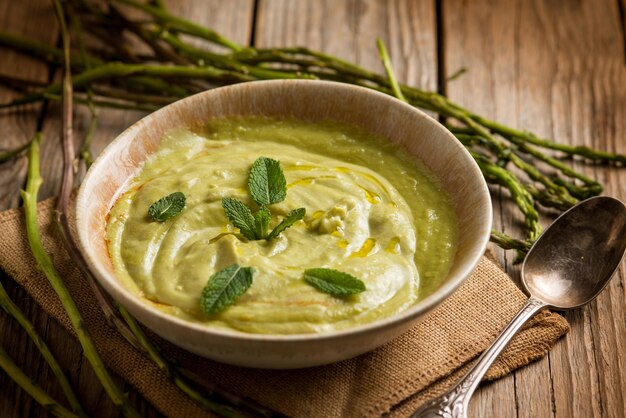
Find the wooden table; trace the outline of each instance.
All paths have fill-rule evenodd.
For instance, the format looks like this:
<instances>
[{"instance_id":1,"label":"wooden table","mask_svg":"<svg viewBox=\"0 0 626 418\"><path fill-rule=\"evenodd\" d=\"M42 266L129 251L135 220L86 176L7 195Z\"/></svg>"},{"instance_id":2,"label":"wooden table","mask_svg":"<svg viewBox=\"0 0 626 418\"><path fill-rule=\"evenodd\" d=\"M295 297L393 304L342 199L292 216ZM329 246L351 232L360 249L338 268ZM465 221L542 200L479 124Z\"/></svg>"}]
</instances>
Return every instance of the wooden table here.
<instances>
[{"instance_id":1,"label":"wooden table","mask_svg":"<svg viewBox=\"0 0 626 418\"><path fill-rule=\"evenodd\" d=\"M626 73L624 0L547 1L373 0L255 0L198 0L172 1L167 2L171 11L214 28L240 43L261 46L306 45L381 71L374 40L379 36L386 42L400 80L440 92L487 117L567 143L626 153ZM618 276L591 306L565 314L573 329L545 358L493 383L483 385L472 402L472 416L515 417L623 417L626 406L626 294L623 264ZM87 409L100 417L118 416L82 355L80 347L58 324L43 313L9 277L1 277L13 300L26 312L65 366ZM59 104L26 107L15 113L0 112L1 148L13 148L30 139L38 128L44 130L41 199L58 193L61 161ZM59 42L59 32L49 0L1 1L0 6L0 29L21 34L54 44ZM0 315L0 343L23 369L56 398L63 396L48 368L21 329L5 315ZM0 373L0 417L42 416L46 413L5 375ZM0 73L30 78L43 82L59 76L54 68L2 48L0 58ZM0 210L20 205L19 190L25 183L26 159L21 157L0 166ZM102 110L94 147L97 152L126 127L143 115L137 112ZM585 166L584 171L606 185L606 194L626 199L626 169ZM494 188L495 227L517 235L520 230L520 218L504 192ZM160 415L130 387L125 388L146 417ZM497 249L498 257L515 279L520 273L512 263L512 255ZM76 123L79 139L88 120L85 109L77 109ZM9 90L0 89L0 103L16 95ZM468 73L448 82L447 77L464 67Z\"/></svg>"}]
</instances>

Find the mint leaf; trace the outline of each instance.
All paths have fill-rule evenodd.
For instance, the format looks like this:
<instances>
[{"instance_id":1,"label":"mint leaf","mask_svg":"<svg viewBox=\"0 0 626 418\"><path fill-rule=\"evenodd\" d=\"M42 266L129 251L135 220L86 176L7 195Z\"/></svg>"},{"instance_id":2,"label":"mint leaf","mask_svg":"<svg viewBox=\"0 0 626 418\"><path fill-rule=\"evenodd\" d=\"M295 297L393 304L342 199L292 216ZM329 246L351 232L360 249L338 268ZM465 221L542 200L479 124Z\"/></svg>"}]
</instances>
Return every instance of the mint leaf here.
<instances>
[{"instance_id":1,"label":"mint leaf","mask_svg":"<svg viewBox=\"0 0 626 418\"><path fill-rule=\"evenodd\" d=\"M306 212L305 208L300 208L293 210L287 214L285 218L273 229L270 234L264 238L268 241L278 236L279 234L299 220L303 218Z\"/></svg>"},{"instance_id":2,"label":"mint leaf","mask_svg":"<svg viewBox=\"0 0 626 418\"><path fill-rule=\"evenodd\" d=\"M350 295L362 292L366 290L365 284L360 280L349 274L332 269L324 268L315 268L305 270L304 275L304 280L312 286L321 291L338 297Z\"/></svg>"},{"instance_id":3,"label":"mint leaf","mask_svg":"<svg viewBox=\"0 0 626 418\"><path fill-rule=\"evenodd\" d=\"M172 194L162 197L151 205L148 210L149 217L154 221L163 222L179 214L184 209L186 201L185 195L181 192L174 192Z\"/></svg>"},{"instance_id":4,"label":"mint leaf","mask_svg":"<svg viewBox=\"0 0 626 418\"><path fill-rule=\"evenodd\" d=\"M233 198L223 198L222 204L227 216L233 225L240 229L241 233L249 240L262 239L270 240L276 237L286 229L305 216L305 209L301 208L291 211L268 235L271 213L267 206L282 201L286 198L286 180L280 166L279 161L264 157L259 157L253 164L250 170L248 184L250 194L260 207L253 217L252 210L243 203Z\"/></svg>"},{"instance_id":5,"label":"mint leaf","mask_svg":"<svg viewBox=\"0 0 626 418\"><path fill-rule=\"evenodd\" d=\"M265 206L261 206L260 210L255 214L256 230L256 234L258 239L264 238L268 235L269 229L269 225L271 217L270 211Z\"/></svg>"},{"instance_id":6,"label":"mint leaf","mask_svg":"<svg viewBox=\"0 0 626 418\"><path fill-rule=\"evenodd\" d=\"M213 274L209 279L201 294L200 302L200 306L203 312L207 315L211 315L223 310L232 304L244 293L248 290L252 283L254 271L253 267L241 267L237 264L233 264Z\"/></svg>"},{"instance_id":7,"label":"mint leaf","mask_svg":"<svg viewBox=\"0 0 626 418\"><path fill-rule=\"evenodd\" d=\"M286 180L282 171L279 161L264 157L259 157L253 164L250 170L248 182L248 188L253 199L260 205L269 205L283 201L286 197Z\"/></svg>"},{"instance_id":8,"label":"mint leaf","mask_svg":"<svg viewBox=\"0 0 626 418\"><path fill-rule=\"evenodd\" d=\"M235 227L239 228L244 237L250 240L258 239L256 236L255 219L250 209L245 204L238 200L233 198L222 198L222 205L229 220Z\"/></svg>"}]
</instances>

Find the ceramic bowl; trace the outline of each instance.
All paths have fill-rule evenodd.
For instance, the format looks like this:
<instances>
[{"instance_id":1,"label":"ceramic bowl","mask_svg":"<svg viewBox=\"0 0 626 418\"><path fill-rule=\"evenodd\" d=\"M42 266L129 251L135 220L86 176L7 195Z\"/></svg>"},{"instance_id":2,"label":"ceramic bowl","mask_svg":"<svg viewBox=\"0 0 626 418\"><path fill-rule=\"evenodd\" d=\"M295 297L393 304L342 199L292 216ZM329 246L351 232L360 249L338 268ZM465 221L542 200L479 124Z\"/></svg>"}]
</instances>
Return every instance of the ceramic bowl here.
<instances>
[{"instance_id":1,"label":"ceramic bowl","mask_svg":"<svg viewBox=\"0 0 626 418\"><path fill-rule=\"evenodd\" d=\"M211 90L180 100L145 117L120 134L99 156L88 172L77 197L76 215L79 246L91 270L104 289L142 323L160 336L196 354L225 363L262 368L298 368L326 364L349 358L376 348L406 331L451 294L473 271L485 250L490 234L492 215L491 201L486 184L477 165L467 151L443 125L413 107L389 96L364 88L334 82L282 80L245 83ZM165 133L181 127L209 122L212 118L246 115L277 117L293 117L308 121L333 121L358 126L400 145L423 161L439 180L452 199L459 222L459 236L458 249L448 275L434 292L401 314L344 330L317 334L281 335L261 335L213 329L165 314L129 292L116 278L105 240L105 220L110 209L127 184L139 171L143 162L156 150Z\"/></svg>"}]
</instances>

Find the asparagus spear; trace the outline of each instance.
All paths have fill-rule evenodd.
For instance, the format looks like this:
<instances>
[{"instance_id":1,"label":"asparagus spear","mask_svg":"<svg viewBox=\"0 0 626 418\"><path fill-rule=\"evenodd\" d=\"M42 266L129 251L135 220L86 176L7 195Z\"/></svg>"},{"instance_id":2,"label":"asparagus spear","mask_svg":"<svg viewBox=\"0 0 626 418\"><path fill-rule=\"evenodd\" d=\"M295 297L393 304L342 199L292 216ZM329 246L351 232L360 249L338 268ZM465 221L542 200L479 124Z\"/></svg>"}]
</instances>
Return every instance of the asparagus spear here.
<instances>
[{"instance_id":1,"label":"asparagus spear","mask_svg":"<svg viewBox=\"0 0 626 418\"><path fill-rule=\"evenodd\" d=\"M388 77L389 83L394 94L398 99L404 102L408 102L407 101L402 92L396 79L395 75L390 58L383 41L379 38L377 41L377 46L379 51L379 55Z\"/></svg>"},{"instance_id":2,"label":"asparagus spear","mask_svg":"<svg viewBox=\"0 0 626 418\"><path fill-rule=\"evenodd\" d=\"M19 155L29 147L30 143L31 142L26 142L26 143L14 149L5 151L0 153L0 163L7 161Z\"/></svg>"},{"instance_id":3,"label":"asparagus spear","mask_svg":"<svg viewBox=\"0 0 626 418\"><path fill-rule=\"evenodd\" d=\"M0 367L21 387L43 407L52 414L60 418L77 418L78 416L73 413L59 403L49 395L39 386L34 383L12 360L4 350L0 346Z\"/></svg>"},{"instance_id":4,"label":"asparagus spear","mask_svg":"<svg viewBox=\"0 0 626 418\"><path fill-rule=\"evenodd\" d=\"M214 31L192 22L188 20L177 17L170 14L162 8L158 7L154 7L134 0L116 0L122 3L134 7L152 15L162 21L167 23L168 26L180 32L199 37L227 48L234 51L238 51L242 47L233 41L226 38Z\"/></svg>"},{"instance_id":5,"label":"asparagus spear","mask_svg":"<svg viewBox=\"0 0 626 418\"><path fill-rule=\"evenodd\" d=\"M39 138L37 137L31 143L29 149L29 162L26 189L21 191L25 209L27 235L31 250L39 268L45 275L60 299L71 321L86 356L103 386L115 405L119 407L125 416L139 418L139 414L131 405L112 379L100 357L88 331L85 327L81 315L66 286L43 247L41 240L37 217L37 194L42 181L39 172Z\"/></svg>"},{"instance_id":6,"label":"asparagus spear","mask_svg":"<svg viewBox=\"0 0 626 418\"><path fill-rule=\"evenodd\" d=\"M12 316L27 333L46 361L49 365L53 373L56 377L63 391L75 414L81 417L87 417L75 393L72 388L70 383L58 362L46 343L42 339L34 326L11 299L0 282L0 305L8 314ZM31 394L36 400L38 399ZM25 389L23 385L20 385Z\"/></svg>"}]
</instances>

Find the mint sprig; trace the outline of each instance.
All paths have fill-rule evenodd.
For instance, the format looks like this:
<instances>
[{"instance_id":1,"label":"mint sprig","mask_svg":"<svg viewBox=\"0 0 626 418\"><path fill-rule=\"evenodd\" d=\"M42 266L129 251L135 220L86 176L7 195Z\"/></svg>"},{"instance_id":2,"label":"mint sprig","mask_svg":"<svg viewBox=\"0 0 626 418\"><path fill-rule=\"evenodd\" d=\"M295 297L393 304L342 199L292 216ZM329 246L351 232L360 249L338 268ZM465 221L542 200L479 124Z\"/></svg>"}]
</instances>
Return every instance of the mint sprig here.
<instances>
[{"instance_id":1,"label":"mint sprig","mask_svg":"<svg viewBox=\"0 0 626 418\"><path fill-rule=\"evenodd\" d=\"M253 267L242 267L237 264L233 264L213 274L209 279L201 294L200 303L201 310L207 315L212 315L225 309L236 301L241 295L247 291L252 284L254 272Z\"/></svg>"},{"instance_id":2,"label":"mint sprig","mask_svg":"<svg viewBox=\"0 0 626 418\"><path fill-rule=\"evenodd\" d=\"M242 202L233 198L225 198L221 201L226 214L232 224L239 229L244 237L250 240L257 240L264 239L268 241L275 238L286 229L303 218L306 212L304 208L299 208L292 211L269 233L269 226L271 219L271 213L267 206L282 201L286 198L286 180L280 165L279 161L264 157L260 157L253 163L249 173L248 186L249 192L254 201L259 205L259 210L253 214L252 210Z\"/></svg>"},{"instance_id":3,"label":"mint sprig","mask_svg":"<svg viewBox=\"0 0 626 418\"><path fill-rule=\"evenodd\" d=\"M285 200L287 190L285 177L278 161L261 156L253 163L249 173L248 190L253 200L260 206L255 214L244 202L228 197L222 199L222 206L230 222L241 231L242 235L249 240L257 240L264 239L268 241L277 237L285 230L304 217L306 212L305 208L298 208L291 211L269 232L269 227L272 216L268 206ZM251 286L254 270L250 267L243 267L233 264L211 276L201 295L201 309L206 315L211 315L224 309L232 304ZM304 275L305 282L325 293L338 297L343 297L366 291L365 284L354 276L340 271L326 268L313 268L305 270Z\"/></svg>"},{"instance_id":4,"label":"mint sprig","mask_svg":"<svg viewBox=\"0 0 626 418\"><path fill-rule=\"evenodd\" d=\"M184 209L186 202L186 196L181 192L174 192L172 194L162 197L151 205L148 210L149 217L154 221L163 222L179 214Z\"/></svg>"},{"instance_id":5,"label":"mint sprig","mask_svg":"<svg viewBox=\"0 0 626 418\"><path fill-rule=\"evenodd\" d=\"M325 293L340 297L348 296L354 294L360 293L366 290L364 282L347 273L332 269L324 268L314 268L305 270L304 275L304 279L308 284Z\"/></svg>"}]
</instances>

